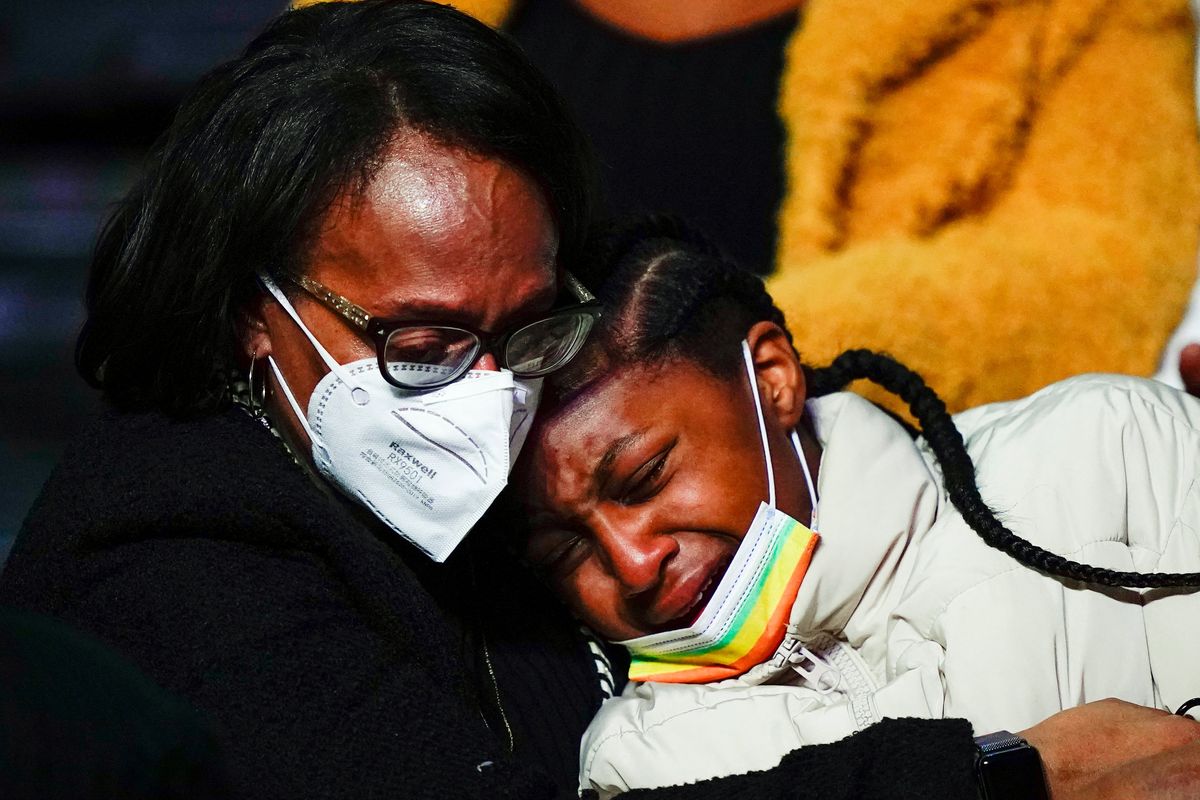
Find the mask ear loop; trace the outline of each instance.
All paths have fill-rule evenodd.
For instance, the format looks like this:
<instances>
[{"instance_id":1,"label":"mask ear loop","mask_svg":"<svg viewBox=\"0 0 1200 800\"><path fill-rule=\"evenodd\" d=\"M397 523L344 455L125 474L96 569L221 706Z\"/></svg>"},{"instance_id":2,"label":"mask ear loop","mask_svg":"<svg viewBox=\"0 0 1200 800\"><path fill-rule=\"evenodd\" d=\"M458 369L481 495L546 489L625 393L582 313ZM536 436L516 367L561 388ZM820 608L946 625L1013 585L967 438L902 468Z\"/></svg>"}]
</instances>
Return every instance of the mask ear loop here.
<instances>
[{"instance_id":1,"label":"mask ear loop","mask_svg":"<svg viewBox=\"0 0 1200 800\"><path fill-rule=\"evenodd\" d=\"M274 374L283 392L297 419L306 433L312 441L317 442L318 440L314 435L313 431L286 381L283 377L281 371L273 357L268 354L267 359L268 365Z\"/></svg>"},{"instance_id":2,"label":"mask ear loop","mask_svg":"<svg viewBox=\"0 0 1200 800\"><path fill-rule=\"evenodd\" d=\"M276 300L304 334L330 370L351 388L353 401L359 405L365 405L369 400L369 393L357 380L334 359L305 325L286 296L266 273L259 273L258 278L264 287ZM281 380L277 366L271 360L272 367L282 386L287 386ZM288 391L288 397L295 407L294 399ZM297 414L303 420L305 415Z\"/></svg>"},{"instance_id":3,"label":"mask ear loop","mask_svg":"<svg viewBox=\"0 0 1200 800\"><path fill-rule=\"evenodd\" d=\"M773 469L761 400L758 390L752 358L748 342L743 339L742 348L744 361L754 401L760 435L766 462L768 483L769 505L775 508L775 490ZM815 485L808 462L804 454L797 431L793 430L791 436L805 479L810 501L811 526L816 527L816 507L818 500Z\"/></svg>"},{"instance_id":4,"label":"mask ear loop","mask_svg":"<svg viewBox=\"0 0 1200 800\"><path fill-rule=\"evenodd\" d=\"M810 527L815 529L817 525L817 510L818 498L814 482L808 462L803 450L800 438L797 432L794 428L790 436L801 465L810 499Z\"/></svg>"},{"instance_id":5,"label":"mask ear loop","mask_svg":"<svg viewBox=\"0 0 1200 800\"><path fill-rule=\"evenodd\" d=\"M320 450L320 458L316 459L319 462L323 461L326 466L331 462L328 449L321 440L314 432L282 374L273 356L267 355L267 361L269 366L276 378L282 391L294 414L307 435L314 449L314 456L318 455L315 451Z\"/></svg>"},{"instance_id":6,"label":"mask ear loop","mask_svg":"<svg viewBox=\"0 0 1200 800\"><path fill-rule=\"evenodd\" d=\"M765 458L768 483L769 506L775 508L775 484L769 444L766 431L765 420L758 388L751 354L748 342L743 339L742 350L745 364L757 416L757 420Z\"/></svg>"}]
</instances>

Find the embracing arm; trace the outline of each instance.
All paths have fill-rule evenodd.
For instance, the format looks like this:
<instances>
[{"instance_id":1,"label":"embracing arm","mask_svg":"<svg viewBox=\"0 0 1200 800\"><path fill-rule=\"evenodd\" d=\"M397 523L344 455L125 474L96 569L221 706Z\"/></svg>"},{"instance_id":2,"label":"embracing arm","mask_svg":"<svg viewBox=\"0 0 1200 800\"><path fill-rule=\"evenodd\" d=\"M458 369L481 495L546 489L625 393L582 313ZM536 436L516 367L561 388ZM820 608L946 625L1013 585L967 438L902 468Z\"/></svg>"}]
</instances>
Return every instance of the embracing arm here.
<instances>
[{"instance_id":1,"label":"embracing arm","mask_svg":"<svg viewBox=\"0 0 1200 800\"><path fill-rule=\"evenodd\" d=\"M936 676L915 668L878 691L857 694L855 703L842 693L823 694L805 686L778 685L630 683L622 696L606 701L585 734L581 748L580 782L607 795L628 789L672 785L753 770L773 768L786 754L805 746L836 742L879 721L883 717L940 717L941 687Z\"/></svg>"},{"instance_id":2,"label":"embracing arm","mask_svg":"<svg viewBox=\"0 0 1200 800\"><path fill-rule=\"evenodd\" d=\"M804 746L787 753L774 768L663 788L630 791L619 796L633 800L798 800L816 795L833 800L863 800L940 797L946 800L976 800L978 794L973 770L974 750L971 727L965 720L906 719L886 719L837 742ZM1039 750L1051 800L1182 800L1200 793L1200 725L1186 718L1112 699L1065 710L1018 734Z\"/></svg>"}]
</instances>

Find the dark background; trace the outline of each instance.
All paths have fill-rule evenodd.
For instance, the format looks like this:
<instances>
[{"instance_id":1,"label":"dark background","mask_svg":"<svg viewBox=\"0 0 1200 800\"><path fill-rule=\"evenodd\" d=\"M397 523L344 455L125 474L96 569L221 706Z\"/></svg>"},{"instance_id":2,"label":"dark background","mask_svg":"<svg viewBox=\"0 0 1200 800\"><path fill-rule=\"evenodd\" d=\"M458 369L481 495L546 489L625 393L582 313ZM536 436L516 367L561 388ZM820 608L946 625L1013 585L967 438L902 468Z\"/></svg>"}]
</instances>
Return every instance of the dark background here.
<instances>
[{"instance_id":1,"label":"dark background","mask_svg":"<svg viewBox=\"0 0 1200 800\"><path fill-rule=\"evenodd\" d=\"M149 145L167 124L182 93L207 69L234 54L286 4L285 0L7 0L0 16L0 376L0 564L9 550L13 535L72 432L100 407L96 396L73 371L73 342L82 320L82 298L90 248L110 205L123 194Z\"/></svg>"}]
</instances>

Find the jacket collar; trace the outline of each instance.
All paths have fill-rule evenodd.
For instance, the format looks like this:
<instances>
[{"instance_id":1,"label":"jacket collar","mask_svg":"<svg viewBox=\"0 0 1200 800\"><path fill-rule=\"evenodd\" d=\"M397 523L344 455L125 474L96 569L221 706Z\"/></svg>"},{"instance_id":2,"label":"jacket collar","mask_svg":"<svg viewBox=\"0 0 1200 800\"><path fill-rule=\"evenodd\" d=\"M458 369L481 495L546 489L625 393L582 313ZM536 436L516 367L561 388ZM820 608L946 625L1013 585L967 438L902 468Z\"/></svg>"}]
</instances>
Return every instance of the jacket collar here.
<instances>
[{"instance_id":1,"label":"jacket collar","mask_svg":"<svg viewBox=\"0 0 1200 800\"><path fill-rule=\"evenodd\" d=\"M853 393L839 393L810 401L807 407L823 450L817 484L820 541L793 607L790 630L803 641L825 631L839 635L855 647L871 649L867 639L887 628L881 624L903 590L914 564L918 542L935 520L945 501L938 479L916 444L899 424L870 403Z\"/></svg>"}]
</instances>

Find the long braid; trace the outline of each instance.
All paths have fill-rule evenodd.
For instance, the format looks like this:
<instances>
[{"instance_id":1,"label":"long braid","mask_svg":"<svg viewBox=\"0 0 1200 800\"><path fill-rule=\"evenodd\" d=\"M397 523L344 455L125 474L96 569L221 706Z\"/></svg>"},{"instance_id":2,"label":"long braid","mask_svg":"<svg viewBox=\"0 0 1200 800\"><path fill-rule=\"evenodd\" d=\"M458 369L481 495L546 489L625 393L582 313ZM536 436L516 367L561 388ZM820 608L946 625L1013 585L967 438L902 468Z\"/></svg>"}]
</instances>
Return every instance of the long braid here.
<instances>
[{"instance_id":1,"label":"long braid","mask_svg":"<svg viewBox=\"0 0 1200 800\"><path fill-rule=\"evenodd\" d=\"M787 332L786 322L758 277L737 267L703 236L678 219L654 215L614 226L593 247L597 274L605 276L596 293L613 312L602 321L602 330L593 334L593 346L609 354L593 366L560 372L554 380L566 394L617 363L651 363L679 354L706 368L741 370L740 351L731 347L755 321L771 321ZM1087 584L1130 587L1200 587L1200 574L1120 572L1074 562L1032 544L1009 530L983 501L976 483L974 466L961 436L941 400L917 374L888 357L865 350L843 352L829 367L806 370L810 397L842 389L854 379L866 378L901 397L908 404L943 471L948 496L971 528L986 542L1025 565L1051 575Z\"/></svg>"},{"instance_id":2,"label":"long braid","mask_svg":"<svg viewBox=\"0 0 1200 800\"><path fill-rule=\"evenodd\" d=\"M987 544L1008 554L1019 562L1042 572L1082 583L1131 588L1200 587L1200 573L1146 573L1124 572L1078 563L1040 548L1009 530L983 500L976 484L974 467L962 437L942 401L919 375L890 357L867 350L845 351L827 367L812 370L811 395L817 396L841 389L853 380L866 378L900 397L920 424L923 434L942 468L945 485L952 502L968 524Z\"/></svg>"}]
</instances>

